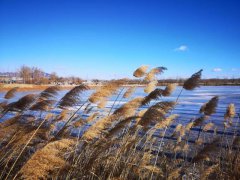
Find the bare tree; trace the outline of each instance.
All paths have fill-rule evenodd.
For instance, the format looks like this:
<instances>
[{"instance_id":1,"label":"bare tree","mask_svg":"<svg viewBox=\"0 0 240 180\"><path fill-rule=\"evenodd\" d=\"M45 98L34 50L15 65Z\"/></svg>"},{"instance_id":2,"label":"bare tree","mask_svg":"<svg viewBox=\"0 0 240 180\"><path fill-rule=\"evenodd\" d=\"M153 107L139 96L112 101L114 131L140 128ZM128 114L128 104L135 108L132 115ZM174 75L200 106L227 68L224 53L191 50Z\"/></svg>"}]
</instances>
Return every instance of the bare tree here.
<instances>
[{"instance_id":1,"label":"bare tree","mask_svg":"<svg viewBox=\"0 0 240 180\"><path fill-rule=\"evenodd\" d=\"M24 85L26 83L31 83L31 78L32 80L31 75L31 68L27 66L23 65L20 69L19 72L20 76L23 80Z\"/></svg>"},{"instance_id":2,"label":"bare tree","mask_svg":"<svg viewBox=\"0 0 240 180\"><path fill-rule=\"evenodd\" d=\"M50 75L50 78L49 79L51 83L56 83L58 78L57 74L54 72L53 71Z\"/></svg>"},{"instance_id":3,"label":"bare tree","mask_svg":"<svg viewBox=\"0 0 240 180\"><path fill-rule=\"evenodd\" d=\"M36 67L33 67L32 70L32 75L33 83L38 84L41 82L44 77L44 72L40 69Z\"/></svg>"}]
</instances>

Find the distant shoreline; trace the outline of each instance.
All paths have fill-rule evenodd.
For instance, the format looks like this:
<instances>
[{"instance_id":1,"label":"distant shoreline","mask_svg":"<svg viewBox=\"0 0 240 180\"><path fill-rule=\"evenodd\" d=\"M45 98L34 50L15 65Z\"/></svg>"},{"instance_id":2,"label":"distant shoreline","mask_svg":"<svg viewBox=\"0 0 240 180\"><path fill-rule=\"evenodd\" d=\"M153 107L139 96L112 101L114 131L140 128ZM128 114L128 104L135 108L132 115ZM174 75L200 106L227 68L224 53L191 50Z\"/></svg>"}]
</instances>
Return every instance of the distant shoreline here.
<instances>
[{"instance_id":1,"label":"distant shoreline","mask_svg":"<svg viewBox=\"0 0 240 180\"><path fill-rule=\"evenodd\" d=\"M15 87L19 87L19 92L30 91L34 91L43 90L50 86L54 86L52 85L43 85L25 84L0 84L0 92L4 92L9 90ZM60 89L65 90L69 90L77 85L59 85ZM236 84L226 84L208 85L202 84L201 86L234 86L240 86L240 85ZM125 85L128 86L134 86L141 87L146 85L132 84L130 85ZM93 88L93 89L102 85L89 85L89 87ZM157 85L159 86L163 86L168 85L164 83L164 84L161 83ZM180 82L179 86L183 85Z\"/></svg>"},{"instance_id":2,"label":"distant shoreline","mask_svg":"<svg viewBox=\"0 0 240 180\"><path fill-rule=\"evenodd\" d=\"M51 85L42 85L26 84L0 84L0 92L8 91L9 90L15 87L19 87L18 91L22 92L27 91L32 91L43 90L50 86L53 86ZM75 87L71 85L66 86L63 85L59 86L59 87L64 90L65 89L67 90L73 88L71 87Z\"/></svg>"}]
</instances>

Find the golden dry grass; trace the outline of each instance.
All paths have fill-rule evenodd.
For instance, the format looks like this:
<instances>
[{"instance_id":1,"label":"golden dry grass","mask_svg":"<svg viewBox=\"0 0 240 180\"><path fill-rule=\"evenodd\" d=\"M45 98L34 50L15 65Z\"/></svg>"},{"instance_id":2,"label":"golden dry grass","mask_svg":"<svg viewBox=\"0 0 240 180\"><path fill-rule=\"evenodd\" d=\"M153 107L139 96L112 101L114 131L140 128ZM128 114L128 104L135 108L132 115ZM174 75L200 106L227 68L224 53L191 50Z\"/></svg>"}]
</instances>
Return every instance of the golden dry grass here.
<instances>
[{"instance_id":1,"label":"golden dry grass","mask_svg":"<svg viewBox=\"0 0 240 180\"><path fill-rule=\"evenodd\" d=\"M76 110L71 108L81 101L81 92L90 89L82 85L72 88L55 106L56 96L60 88L52 86L36 96L28 95L23 99L18 100L12 104L8 104L8 99L13 97L16 89L10 90L4 100L0 109L2 119L9 113L15 113L15 116L0 123L0 157L1 179L133 179L240 179L240 143L238 131L233 129L232 136L228 136L225 132L227 128L238 124L239 118L235 104L230 104L226 109L226 113L222 115L224 123L221 131L216 130L216 125L207 119L216 112L219 97L214 97L202 106L199 113L187 123L183 123L178 120L180 115L171 114L179 100L167 101L163 98L171 95L176 88L176 84L170 84L162 89L156 88L157 75L162 73L167 68L159 67L147 71L148 67L143 66L134 71L134 76L148 81L149 83L145 90L148 94L144 97L131 98L132 93L134 93L135 87L126 88L122 86L127 80L120 80L107 83L100 87ZM182 91L192 90L198 87L202 71L199 71L186 80L178 98ZM114 95L118 95L110 110L105 107L108 99ZM57 107L62 107L60 115L51 110ZM128 102L122 103L123 98L129 98ZM87 113L89 117L85 117Z\"/></svg>"}]
</instances>

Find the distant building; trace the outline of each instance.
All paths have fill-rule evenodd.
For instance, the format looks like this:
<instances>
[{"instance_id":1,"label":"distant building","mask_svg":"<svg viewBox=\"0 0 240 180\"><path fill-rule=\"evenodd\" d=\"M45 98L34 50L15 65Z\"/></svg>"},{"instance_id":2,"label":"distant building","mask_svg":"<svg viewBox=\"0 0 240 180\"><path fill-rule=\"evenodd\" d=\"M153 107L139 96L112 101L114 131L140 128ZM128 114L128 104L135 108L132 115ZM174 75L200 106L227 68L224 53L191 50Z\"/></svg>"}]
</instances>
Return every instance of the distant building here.
<instances>
[{"instance_id":1,"label":"distant building","mask_svg":"<svg viewBox=\"0 0 240 180\"><path fill-rule=\"evenodd\" d=\"M0 82L3 83L11 84L12 83L23 83L23 79L20 77L19 77L17 73L13 73L8 72L4 73L0 73Z\"/></svg>"},{"instance_id":2,"label":"distant building","mask_svg":"<svg viewBox=\"0 0 240 180\"><path fill-rule=\"evenodd\" d=\"M102 85L102 82L98 81L91 80L90 80L83 81L83 84L88 85Z\"/></svg>"},{"instance_id":3,"label":"distant building","mask_svg":"<svg viewBox=\"0 0 240 180\"><path fill-rule=\"evenodd\" d=\"M0 82L3 83L9 83L11 80L9 76L7 75L2 75L1 73L0 78Z\"/></svg>"}]
</instances>

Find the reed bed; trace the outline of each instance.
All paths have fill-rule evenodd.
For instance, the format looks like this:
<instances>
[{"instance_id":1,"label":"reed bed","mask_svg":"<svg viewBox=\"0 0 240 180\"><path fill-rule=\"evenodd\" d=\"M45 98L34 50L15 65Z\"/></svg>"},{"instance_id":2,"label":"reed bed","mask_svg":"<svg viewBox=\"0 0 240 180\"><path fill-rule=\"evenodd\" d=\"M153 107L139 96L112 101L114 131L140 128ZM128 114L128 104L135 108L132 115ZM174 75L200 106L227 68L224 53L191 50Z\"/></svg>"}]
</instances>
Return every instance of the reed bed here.
<instances>
[{"instance_id":1,"label":"reed bed","mask_svg":"<svg viewBox=\"0 0 240 180\"><path fill-rule=\"evenodd\" d=\"M0 128L0 179L135 179L240 179L240 137L238 131L239 115L234 104L229 104L223 117L223 123L220 127L208 120L216 111L218 104L219 97L214 96L199 109L199 114L189 120L188 124L183 124L179 119L180 115L172 113L174 109L181 99L181 92L190 91L199 87L199 82L201 78L202 70L195 73L185 81L178 97L172 101L166 101L165 97L171 96L177 85L171 84L162 89L156 86L158 76L167 69L163 67L159 67L148 70L148 66L140 66L132 75L148 83L144 90L148 94L144 97L131 97L137 87L126 88L126 80L119 80L106 83L90 95L87 100L82 100L82 93L89 90L88 86L82 84L73 88L59 100L55 99L61 87L56 86L48 87L39 94L29 94L14 102L9 103L18 90L17 86L11 89L4 96L4 101L0 102L0 115L1 119ZM117 97L110 109L104 107L112 95ZM122 103L123 99L129 99L127 103ZM11 114L12 118L4 118ZM57 108L61 113L55 113ZM232 127L230 135L228 131Z\"/></svg>"}]
</instances>

